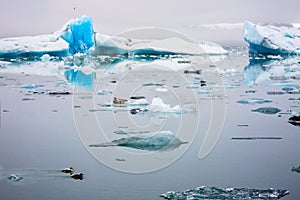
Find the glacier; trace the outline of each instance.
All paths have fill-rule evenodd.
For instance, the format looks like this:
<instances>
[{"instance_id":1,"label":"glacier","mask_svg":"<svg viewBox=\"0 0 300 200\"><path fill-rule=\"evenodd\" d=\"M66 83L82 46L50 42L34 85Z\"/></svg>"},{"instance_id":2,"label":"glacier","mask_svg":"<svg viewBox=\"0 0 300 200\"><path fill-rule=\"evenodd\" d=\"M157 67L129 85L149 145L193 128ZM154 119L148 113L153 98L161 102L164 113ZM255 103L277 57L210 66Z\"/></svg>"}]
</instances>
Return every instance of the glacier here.
<instances>
[{"instance_id":1,"label":"glacier","mask_svg":"<svg viewBox=\"0 0 300 200\"><path fill-rule=\"evenodd\" d=\"M63 57L80 53L88 54L96 56L101 55L124 55L128 56L141 55L166 55L178 54L201 55L223 55L228 53L222 46L208 41L198 42L191 41L185 37L181 37L175 34L175 36L164 37L153 39L146 39L132 38L126 35L110 36L103 34L98 34L94 31L92 18L87 16L82 16L82 17L70 20L59 30L51 34L33 36L29 36L9 38L4 38L0 39L0 58L3 60L7 60L19 58L33 59L40 58L45 54L52 56ZM155 29L149 29L149 33Z\"/></svg>"},{"instance_id":2,"label":"glacier","mask_svg":"<svg viewBox=\"0 0 300 200\"><path fill-rule=\"evenodd\" d=\"M278 27L270 25L265 25L265 26L252 23L248 21L244 21L244 40L250 44L249 49L250 53L266 54L283 55L300 55L300 29L297 28L284 26Z\"/></svg>"}]
</instances>

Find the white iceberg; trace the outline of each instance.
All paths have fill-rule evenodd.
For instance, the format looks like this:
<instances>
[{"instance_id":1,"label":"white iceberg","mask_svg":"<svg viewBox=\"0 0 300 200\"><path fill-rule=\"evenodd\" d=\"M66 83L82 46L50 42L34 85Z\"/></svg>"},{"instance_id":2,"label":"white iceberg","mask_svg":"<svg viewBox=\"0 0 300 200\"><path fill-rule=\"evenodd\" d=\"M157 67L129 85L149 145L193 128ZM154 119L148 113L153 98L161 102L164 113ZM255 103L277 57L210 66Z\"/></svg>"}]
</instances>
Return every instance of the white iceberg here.
<instances>
[{"instance_id":1,"label":"white iceberg","mask_svg":"<svg viewBox=\"0 0 300 200\"><path fill-rule=\"evenodd\" d=\"M150 106L149 105L149 110L153 112L166 113L182 113L182 109L179 105L175 105L173 108L171 105L167 104L166 105L160 97L154 97L152 100L152 102Z\"/></svg>"},{"instance_id":2,"label":"white iceberg","mask_svg":"<svg viewBox=\"0 0 300 200\"><path fill-rule=\"evenodd\" d=\"M167 38L163 36L161 38L149 39L142 39L130 38L123 36L116 36L112 37L100 34L96 36L96 45L93 51L93 54L115 55L122 54L129 54L130 56L139 55L154 55L177 54L200 55L222 55L228 53L223 47L217 44L211 42L205 41L198 43L191 41L184 37L181 37L177 35L172 37ZM150 33L152 30L149 30Z\"/></svg>"},{"instance_id":3,"label":"white iceberg","mask_svg":"<svg viewBox=\"0 0 300 200\"><path fill-rule=\"evenodd\" d=\"M85 16L67 22L62 29L51 34L45 35L31 36L11 38L6 38L0 39L0 57L8 60L13 58L14 59L19 57L36 59L36 57L40 58L45 54L49 54L49 56L57 56L62 57L79 53L90 53L94 55L124 55L128 56L137 55L158 55L173 54L212 55L220 55L227 54L227 51L219 45L209 42L202 42L198 43L190 40L185 37L181 37L177 35L168 35L168 37L163 37L151 39L139 38L133 38L127 34L112 37L102 34L96 34L93 28L92 18ZM150 35L152 30L150 30Z\"/></svg>"},{"instance_id":4,"label":"white iceberg","mask_svg":"<svg viewBox=\"0 0 300 200\"><path fill-rule=\"evenodd\" d=\"M249 43L250 52L264 54L275 54L294 55L298 55L300 52L300 29L297 28L284 26L278 27L270 25L265 25L265 26L254 24L248 21L244 22L244 37L245 41Z\"/></svg>"}]
</instances>

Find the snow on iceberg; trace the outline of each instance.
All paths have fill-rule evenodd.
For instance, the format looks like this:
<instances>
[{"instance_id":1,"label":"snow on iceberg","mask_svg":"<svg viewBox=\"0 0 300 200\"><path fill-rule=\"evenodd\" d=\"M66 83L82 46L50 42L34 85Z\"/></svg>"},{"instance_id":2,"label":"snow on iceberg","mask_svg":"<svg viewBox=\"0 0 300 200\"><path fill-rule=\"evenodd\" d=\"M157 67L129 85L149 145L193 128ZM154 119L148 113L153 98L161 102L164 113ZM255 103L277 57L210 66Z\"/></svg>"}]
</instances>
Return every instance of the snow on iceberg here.
<instances>
[{"instance_id":1,"label":"snow on iceberg","mask_svg":"<svg viewBox=\"0 0 300 200\"><path fill-rule=\"evenodd\" d=\"M270 25L265 25L265 26L254 24L248 21L244 22L244 37L245 41L249 43L250 47L250 52L254 53L267 54L271 54L298 55L300 52L300 29L292 27L288 27L284 26L278 27Z\"/></svg>"}]
</instances>

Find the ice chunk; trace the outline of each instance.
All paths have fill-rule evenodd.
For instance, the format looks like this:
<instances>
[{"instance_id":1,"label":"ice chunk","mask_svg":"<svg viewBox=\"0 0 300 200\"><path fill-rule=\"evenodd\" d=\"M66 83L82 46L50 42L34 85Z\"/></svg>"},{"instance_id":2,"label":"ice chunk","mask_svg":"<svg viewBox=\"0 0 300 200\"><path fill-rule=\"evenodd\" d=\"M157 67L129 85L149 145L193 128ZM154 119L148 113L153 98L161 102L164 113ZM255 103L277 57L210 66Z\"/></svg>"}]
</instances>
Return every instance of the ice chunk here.
<instances>
[{"instance_id":1,"label":"ice chunk","mask_svg":"<svg viewBox=\"0 0 300 200\"><path fill-rule=\"evenodd\" d=\"M250 52L264 54L283 54L292 55L300 53L300 29L296 28L283 26L279 27L268 25L265 26L254 24L248 21L244 22L244 39L249 43L250 47Z\"/></svg>"},{"instance_id":2,"label":"ice chunk","mask_svg":"<svg viewBox=\"0 0 300 200\"><path fill-rule=\"evenodd\" d=\"M275 114L281 111L280 109L273 107L263 107L261 108L257 108L259 109L250 110L253 112L258 112L264 114Z\"/></svg>"},{"instance_id":3,"label":"ice chunk","mask_svg":"<svg viewBox=\"0 0 300 200\"><path fill-rule=\"evenodd\" d=\"M195 189L191 189L181 192L177 192L171 191L160 195L160 197L164 197L162 198L172 200L195 199L205 199L209 200L221 199L225 200L238 199L242 200L245 199L263 199L267 200L274 199L279 199L289 194L289 191L281 189L272 189L274 188L266 189L262 189L240 188L224 188L210 187L202 186Z\"/></svg>"},{"instance_id":4,"label":"ice chunk","mask_svg":"<svg viewBox=\"0 0 300 200\"><path fill-rule=\"evenodd\" d=\"M32 60L35 56L40 57L44 55L44 54L48 54L52 56L66 56L68 53L68 43L61 39L59 35L53 34L49 34L47 35L31 36L11 38L6 38L0 39L0 58L4 58L5 60L9 60L12 58L21 57L25 57Z\"/></svg>"},{"instance_id":5,"label":"ice chunk","mask_svg":"<svg viewBox=\"0 0 300 200\"><path fill-rule=\"evenodd\" d=\"M175 136L175 134L170 131L161 131L152 136L143 136L129 137L118 139L108 143L94 144L88 146L91 147L104 147L119 146L126 147L143 150L150 151L162 151L171 150L177 148L182 144L187 143L182 141Z\"/></svg>"},{"instance_id":6,"label":"ice chunk","mask_svg":"<svg viewBox=\"0 0 300 200\"><path fill-rule=\"evenodd\" d=\"M70 20L64 27L62 31L61 38L68 42L69 46L69 51L71 54L80 53L86 53L88 52L90 48L94 46L94 32L92 22L92 18L87 16L83 16L74 20Z\"/></svg>"},{"instance_id":7,"label":"ice chunk","mask_svg":"<svg viewBox=\"0 0 300 200\"><path fill-rule=\"evenodd\" d=\"M171 113L181 113L182 111L181 107L178 105L176 105L173 107L168 104L165 104L161 98L159 97L154 97L152 100L152 102L150 106L149 105L149 110L153 112Z\"/></svg>"},{"instance_id":8,"label":"ice chunk","mask_svg":"<svg viewBox=\"0 0 300 200\"><path fill-rule=\"evenodd\" d=\"M205 41L198 43L190 41L185 38L181 37L170 37L168 38L164 37L156 39L142 39L128 38L124 36L118 36L112 37L101 34L96 35L96 45L93 53L98 55L100 54L109 55L128 54L132 56L139 55L163 55L180 54L203 55L223 55L228 53L223 47L217 44L211 42Z\"/></svg>"},{"instance_id":9,"label":"ice chunk","mask_svg":"<svg viewBox=\"0 0 300 200\"><path fill-rule=\"evenodd\" d=\"M248 98L250 99L246 99L237 101L237 103L244 104L248 104L252 105L257 104L269 103L273 101L269 99L255 98Z\"/></svg>"}]
</instances>

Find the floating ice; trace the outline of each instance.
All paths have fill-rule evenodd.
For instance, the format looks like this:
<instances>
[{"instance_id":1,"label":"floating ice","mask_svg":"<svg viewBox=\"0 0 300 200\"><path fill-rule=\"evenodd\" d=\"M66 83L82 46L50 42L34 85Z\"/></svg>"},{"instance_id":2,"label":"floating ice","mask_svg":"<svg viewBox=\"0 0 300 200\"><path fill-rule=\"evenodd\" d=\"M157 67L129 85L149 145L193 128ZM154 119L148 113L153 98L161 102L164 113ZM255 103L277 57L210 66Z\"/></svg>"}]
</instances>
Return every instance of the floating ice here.
<instances>
[{"instance_id":1,"label":"floating ice","mask_svg":"<svg viewBox=\"0 0 300 200\"><path fill-rule=\"evenodd\" d=\"M286 54L290 55L295 54L300 54L300 29L291 27L284 27L286 26L277 27L269 25L263 26L254 24L250 22L246 21L244 24L244 39L249 43L250 47L249 47L251 52L263 54Z\"/></svg>"},{"instance_id":2,"label":"floating ice","mask_svg":"<svg viewBox=\"0 0 300 200\"><path fill-rule=\"evenodd\" d=\"M261 189L239 188L224 188L210 187L202 186L195 189L191 189L181 192L177 192L171 191L160 195L160 197L162 197L169 200L184 200L193 199L198 200L202 199L219 200L219 199L226 200L238 199L242 200L259 199L263 199L267 200L274 199L279 199L289 194L289 191L280 189Z\"/></svg>"},{"instance_id":3,"label":"floating ice","mask_svg":"<svg viewBox=\"0 0 300 200\"><path fill-rule=\"evenodd\" d=\"M111 142L106 143L96 144L89 145L89 147L106 147L119 146L137 149L149 151L162 151L171 150L177 148L182 144L184 144L188 142L183 142L175 136L175 134L170 131L161 131L152 136L144 136L128 137L115 140Z\"/></svg>"},{"instance_id":4,"label":"floating ice","mask_svg":"<svg viewBox=\"0 0 300 200\"><path fill-rule=\"evenodd\" d=\"M145 29L150 33L159 34L156 32L160 31L160 38L152 39L143 39L135 38L124 36L117 36L111 37L106 35L100 34L96 34L96 44L93 53L97 55L101 54L106 55L110 55L127 54L131 56L140 55L166 55L179 54L202 55L223 55L228 53L224 48L217 44L211 42L205 41L198 43L192 41L184 37L176 36L163 36L164 31L161 31L161 29L151 28Z\"/></svg>"},{"instance_id":5,"label":"floating ice","mask_svg":"<svg viewBox=\"0 0 300 200\"><path fill-rule=\"evenodd\" d=\"M264 114L275 114L281 111L280 109L273 107L263 107L261 108L257 108L259 109L250 110L253 112L258 112Z\"/></svg>"},{"instance_id":6,"label":"floating ice","mask_svg":"<svg viewBox=\"0 0 300 200\"><path fill-rule=\"evenodd\" d=\"M165 104L161 98L159 97L154 97L152 100L152 102L149 107L149 110L153 112L171 113L182 113L182 110L180 106L178 105L176 105L173 107L168 104Z\"/></svg>"},{"instance_id":7,"label":"floating ice","mask_svg":"<svg viewBox=\"0 0 300 200\"><path fill-rule=\"evenodd\" d=\"M244 104L248 104L252 105L257 104L269 103L273 101L269 99L255 98L248 98L250 99L246 99L237 101L237 103Z\"/></svg>"},{"instance_id":8,"label":"floating ice","mask_svg":"<svg viewBox=\"0 0 300 200\"><path fill-rule=\"evenodd\" d=\"M69 46L69 51L71 54L80 53L86 53L88 52L90 48L94 46L94 32L92 22L92 18L87 16L83 16L80 18L78 18L74 20L70 20L64 27L62 31L63 31L61 38L68 42Z\"/></svg>"},{"instance_id":9,"label":"floating ice","mask_svg":"<svg viewBox=\"0 0 300 200\"><path fill-rule=\"evenodd\" d=\"M37 57L41 57L45 54L52 56L56 56L63 57L69 54L84 53L91 53L94 55L125 55L133 58L137 55L137 59L144 59L138 55L167 55L180 54L203 55L222 55L227 54L227 51L219 45L206 41L198 43L194 42L183 37L176 37L171 36L167 37L163 37L156 39L138 39L121 36L112 37L94 32L92 21L92 18L87 16L82 16L82 17L71 20L64 25L62 29L51 34L45 35L31 36L0 39L0 57L6 60L14 59L19 57L23 57L27 59L34 59ZM149 30L150 32L157 29ZM159 35L163 35L161 32ZM153 59L150 56L149 59Z\"/></svg>"}]
</instances>

